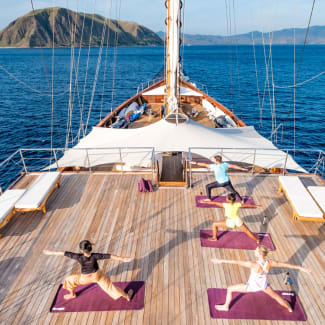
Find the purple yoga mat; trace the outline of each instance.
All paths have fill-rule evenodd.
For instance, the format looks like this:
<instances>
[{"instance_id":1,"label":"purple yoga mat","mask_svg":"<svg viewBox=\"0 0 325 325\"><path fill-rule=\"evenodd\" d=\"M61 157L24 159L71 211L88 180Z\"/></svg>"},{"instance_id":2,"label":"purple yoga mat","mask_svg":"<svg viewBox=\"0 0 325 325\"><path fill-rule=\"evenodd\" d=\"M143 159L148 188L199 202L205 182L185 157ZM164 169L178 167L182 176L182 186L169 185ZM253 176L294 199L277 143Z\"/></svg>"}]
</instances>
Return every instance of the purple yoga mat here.
<instances>
[{"instance_id":1,"label":"purple yoga mat","mask_svg":"<svg viewBox=\"0 0 325 325\"><path fill-rule=\"evenodd\" d=\"M287 300L293 309L292 313L288 312L285 308L280 305L273 299L263 292L245 293L234 293L233 296L229 311L217 311L214 306L224 304L226 295L226 289L217 289L211 288L207 290L209 303L210 312L211 318L228 319L243 319L266 320L304 321L308 320L297 295L292 291L276 291L283 299Z\"/></svg>"},{"instance_id":2,"label":"purple yoga mat","mask_svg":"<svg viewBox=\"0 0 325 325\"><path fill-rule=\"evenodd\" d=\"M197 207L206 208L223 208L213 205L212 205L205 203L201 203L200 200L208 199L207 198L207 196L195 196L196 204ZM222 203L226 203L226 196L212 196L212 201ZM243 196L244 201L245 203L243 204L255 204L253 198L251 197L247 197ZM236 197L236 202L240 202L241 201L237 198ZM251 209L253 208L254 210L254 207L243 207L246 208Z\"/></svg>"},{"instance_id":3,"label":"purple yoga mat","mask_svg":"<svg viewBox=\"0 0 325 325\"><path fill-rule=\"evenodd\" d=\"M98 285L94 283L87 285L78 286L76 289L76 298L69 300L65 300L63 296L69 292L60 285L54 300L50 309L51 312L79 312L102 311L131 310L138 310L144 308L145 283L141 281L135 281L131 282L114 282L114 285L121 288L126 291L133 288L134 293L130 302L123 298L115 300L108 296Z\"/></svg>"},{"instance_id":4,"label":"purple yoga mat","mask_svg":"<svg viewBox=\"0 0 325 325\"><path fill-rule=\"evenodd\" d=\"M257 246L256 242L247 236L244 232L230 231L218 231L217 238L219 239L216 241L211 241L207 239L212 236L212 230L200 230L200 236L201 246L204 247L220 248L237 249L255 250ZM255 233L261 240L260 244L265 246L271 250L275 250L275 248L269 233Z\"/></svg>"}]
</instances>

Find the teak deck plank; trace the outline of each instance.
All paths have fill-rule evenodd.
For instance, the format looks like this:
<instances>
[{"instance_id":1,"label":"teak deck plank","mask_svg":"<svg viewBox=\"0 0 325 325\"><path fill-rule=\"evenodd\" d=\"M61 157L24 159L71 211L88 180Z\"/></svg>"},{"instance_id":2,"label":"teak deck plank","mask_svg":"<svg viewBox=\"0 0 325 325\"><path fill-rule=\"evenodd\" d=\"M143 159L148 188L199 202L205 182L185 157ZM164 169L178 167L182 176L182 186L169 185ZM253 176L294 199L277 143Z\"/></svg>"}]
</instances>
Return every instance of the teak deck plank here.
<instances>
[{"instance_id":1,"label":"teak deck plank","mask_svg":"<svg viewBox=\"0 0 325 325\"><path fill-rule=\"evenodd\" d=\"M9 324L218 324L274 325L287 323L282 321L226 320L212 320L210 316L206 290L210 287L225 288L230 285L247 281L249 270L235 266L212 264L210 258L242 259L249 260L254 258L254 251L201 248L199 236L200 229L210 228L213 221L224 219L223 209L208 209L196 208L194 197L205 192L205 184L213 180L213 175L205 173L193 173L193 189L160 188L153 193L139 193L136 186L142 175L84 174L63 174L61 187L54 191L47 203L48 212L44 215L41 211L15 214L8 224L2 229L3 236L0 240L0 323ZM278 193L278 181L276 176L254 175L234 173L230 175L234 185L242 195L251 195L260 206L256 209L242 209L240 213L244 221L253 232L270 232L276 248L270 257L284 262L306 265L313 270L312 276L292 269L293 286L283 284L286 269L273 269L268 277L273 289L295 290L299 295L308 318L307 322L300 322L296 324L316 324L325 323L324 273L325 269L325 225L317 222L292 221L292 209L284 196ZM141 280L146 282L145 306L143 310L135 311L51 314L49 309L58 287L67 275L79 271L79 265L73 261L63 257L47 256L42 254L43 249L77 251L79 241L85 238L95 242L95 251L108 251L116 255L135 257L132 262L101 261L100 266L115 281ZM302 176L304 184L324 185L317 175ZM35 175L25 175L15 188L26 188L31 184ZM224 195L224 189L217 189L213 194ZM269 218L266 225L261 224L265 214Z\"/></svg>"}]
</instances>

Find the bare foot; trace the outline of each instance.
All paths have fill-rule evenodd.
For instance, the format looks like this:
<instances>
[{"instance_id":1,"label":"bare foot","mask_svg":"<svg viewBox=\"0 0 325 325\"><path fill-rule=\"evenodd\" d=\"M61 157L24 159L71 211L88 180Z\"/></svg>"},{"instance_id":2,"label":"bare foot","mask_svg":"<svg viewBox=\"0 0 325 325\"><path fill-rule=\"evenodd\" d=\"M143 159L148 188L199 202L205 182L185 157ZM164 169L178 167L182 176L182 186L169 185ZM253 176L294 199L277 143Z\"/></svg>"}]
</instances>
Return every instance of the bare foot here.
<instances>
[{"instance_id":1,"label":"bare foot","mask_svg":"<svg viewBox=\"0 0 325 325\"><path fill-rule=\"evenodd\" d=\"M215 308L220 311L228 311L229 309L230 308L224 305L215 305Z\"/></svg>"},{"instance_id":2,"label":"bare foot","mask_svg":"<svg viewBox=\"0 0 325 325\"><path fill-rule=\"evenodd\" d=\"M261 239L256 239L257 246L258 245L259 245L261 241Z\"/></svg>"},{"instance_id":3,"label":"bare foot","mask_svg":"<svg viewBox=\"0 0 325 325\"><path fill-rule=\"evenodd\" d=\"M288 310L291 314L293 311L291 307L288 307Z\"/></svg>"},{"instance_id":4,"label":"bare foot","mask_svg":"<svg viewBox=\"0 0 325 325\"><path fill-rule=\"evenodd\" d=\"M127 298L126 297L127 301L130 301L131 300L134 293L134 291L135 290L131 289L128 291Z\"/></svg>"},{"instance_id":5,"label":"bare foot","mask_svg":"<svg viewBox=\"0 0 325 325\"><path fill-rule=\"evenodd\" d=\"M64 299L67 300L69 300L74 298L77 296L74 294L69 293L71 294L64 295Z\"/></svg>"},{"instance_id":6,"label":"bare foot","mask_svg":"<svg viewBox=\"0 0 325 325\"><path fill-rule=\"evenodd\" d=\"M217 241L217 238L211 237L209 237L208 240L211 241Z\"/></svg>"}]
</instances>

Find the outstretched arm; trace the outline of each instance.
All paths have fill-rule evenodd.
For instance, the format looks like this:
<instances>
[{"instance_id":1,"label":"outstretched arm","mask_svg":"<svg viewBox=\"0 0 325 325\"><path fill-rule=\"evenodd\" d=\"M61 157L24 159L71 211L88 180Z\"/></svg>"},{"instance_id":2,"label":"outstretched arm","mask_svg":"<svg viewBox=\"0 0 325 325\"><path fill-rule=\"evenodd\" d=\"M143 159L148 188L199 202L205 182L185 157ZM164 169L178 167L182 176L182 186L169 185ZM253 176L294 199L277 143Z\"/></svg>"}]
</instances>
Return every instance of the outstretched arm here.
<instances>
[{"instance_id":1,"label":"outstretched arm","mask_svg":"<svg viewBox=\"0 0 325 325\"><path fill-rule=\"evenodd\" d=\"M51 255L60 256L64 256L64 252L60 251L42 250L44 251L42 252L46 255Z\"/></svg>"},{"instance_id":2,"label":"outstretched arm","mask_svg":"<svg viewBox=\"0 0 325 325\"><path fill-rule=\"evenodd\" d=\"M233 260L215 259L211 259L211 262L215 264L234 264L245 267L249 268L253 268L255 264L254 262L247 261Z\"/></svg>"},{"instance_id":3,"label":"outstretched arm","mask_svg":"<svg viewBox=\"0 0 325 325\"><path fill-rule=\"evenodd\" d=\"M242 204L241 208L242 207L253 207L254 208L259 207L262 205L250 204Z\"/></svg>"},{"instance_id":4,"label":"outstretched arm","mask_svg":"<svg viewBox=\"0 0 325 325\"><path fill-rule=\"evenodd\" d=\"M240 166L232 164L229 164L229 168L240 170L244 171L248 171L250 169L240 167Z\"/></svg>"},{"instance_id":5,"label":"outstretched arm","mask_svg":"<svg viewBox=\"0 0 325 325\"><path fill-rule=\"evenodd\" d=\"M111 254L111 259L113 260L127 262L129 262L133 259L130 257L124 257L118 256Z\"/></svg>"},{"instance_id":6,"label":"outstretched arm","mask_svg":"<svg viewBox=\"0 0 325 325\"><path fill-rule=\"evenodd\" d=\"M221 207L223 207L223 203L211 201L207 201L201 200L198 202L206 204L213 205Z\"/></svg>"},{"instance_id":7,"label":"outstretched arm","mask_svg":"<svg viewBox=\"0 0 325 325\"><path fill-rule=\"evenodd\" d=\"M202 167L209 168L210 164L202 163L191 161L190 160L190 164L195 165L201 166Z\"/></svg>"},{"instance_id":8,"label":"outstretched arm","mask_svg":"<svg viewBox=\"0 0 325 325\"><path fill-rule=\"evenodd\" d=\"M309 273L311 272L311 270L307 268L302 266L289 264L275 261L272 260L270 264L271 264L271 267L286 268L295 269L300 270L304 272Z\"/></svg>"}]
</instances>

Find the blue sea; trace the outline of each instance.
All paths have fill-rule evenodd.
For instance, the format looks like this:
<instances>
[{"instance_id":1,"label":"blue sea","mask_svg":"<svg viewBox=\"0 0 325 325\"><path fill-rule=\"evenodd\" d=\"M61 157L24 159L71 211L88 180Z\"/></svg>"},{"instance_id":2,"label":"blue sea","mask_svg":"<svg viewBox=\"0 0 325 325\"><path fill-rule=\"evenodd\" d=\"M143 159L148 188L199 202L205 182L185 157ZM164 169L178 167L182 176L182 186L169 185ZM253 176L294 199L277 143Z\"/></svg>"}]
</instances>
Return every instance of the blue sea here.
<instances>
[{"instance_id":1,"label":"blue sea","mask_svg":"<svg viewBox=\"0 0 325 325\"><path fill-rule=\"evenodd\" d=\"M70 147L77 143L81 117L84 125L88 125L86 133L114 108L136 93L137 89L154 78L164 66L164 47L122 47L117 49L104 47L101 57L99 48L74 50L73 57L71 49L55 49L53 57L52 49L0 49L0 66L8 71L0 70L0 162L20 148L49 148L53 134L53 147L64 149L67 139ZM294 48L290 46L272 46L272 66L269 62L270 49L256 46L256 70L253 46L186 46L181 50L184 71L199 87L231 110L248 125L252 125L264 136L270 139L273 130L278 126L278 131L271 137L279 148L312 149L325 149L325 75L296 88L295 99L295 137L294 134L294 119L293 88L275 88L273 97L272 83L277 86L291 86L294 82ZM325 46L314 46L296 46L296 62L297 84L311 78L324 70L325 62ZM295 160L308 169L316 160L318 154L298 151ZM8 173L2 174L1 185L5 186L13 175L21 170L16 166ZM50 95L53 83L54 99L53 112Z\"/></svg>"}]
</instances>

